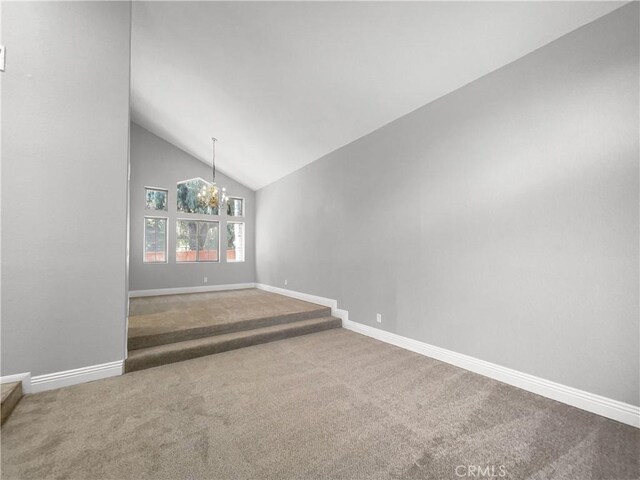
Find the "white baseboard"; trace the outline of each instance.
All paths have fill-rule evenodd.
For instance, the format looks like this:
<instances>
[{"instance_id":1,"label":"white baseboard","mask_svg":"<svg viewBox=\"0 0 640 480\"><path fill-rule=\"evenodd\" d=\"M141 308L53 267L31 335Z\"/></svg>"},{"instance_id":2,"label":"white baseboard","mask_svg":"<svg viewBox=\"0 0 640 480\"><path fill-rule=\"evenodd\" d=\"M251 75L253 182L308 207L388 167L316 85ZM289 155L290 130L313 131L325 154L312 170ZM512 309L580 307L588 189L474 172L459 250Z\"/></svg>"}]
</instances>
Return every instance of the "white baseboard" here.
<instances>
[{"instance_id":1,"label":"white baseboard","mask_svg":"<svg viewBox=\"0 0 640 480\"><path fill-rule=\"evenodd\" d=\"M111 377L122 375L123 371L124 360L120 360L112 362L75 369L36 376L32 377L30 373L26 373L4 376L0 378L0 384L9 383L21 381L24 394L36 393L59 388Z\"/></svg>"},{"instance_id":2,"label":"white baseboard","mask_svg":"<svg viewBox=\"0 0 640 480\"><path fill-rule=\"evenodd\" d=\"M48 374L31 377L31 387L32 393L36 393L59 388L111 377L122 375L124 361L121 360L112 362Z\"/></svg>"},{"instance_id":3,"label":"white baseboard","mask_svg":"<svg viewBox=\"0 0 640 480\"><path fill-rule=\"evenodd\" d=\"M22 382L22 389L23 393L31 393L31 376L29 372L25 373L10 375L0 377L0 384L13 383L18 381Z\"/></svg>"},{"instance_id":4,"label":"white baseboard","mask_svg":"<svg viewBox=\"0 0 640 480\"><path fill-rule=\"evenodd\" d=\"M329 299L325 297L322 297L286 289L281 288L259 283L255 283L255 288L270 292L275 293L308 302L328 307L335 308L337 307L337 300Z\"/></svg>"},{"instance_id":5,"label":"white baseboard","mask_svg":"<svg viewBox=\"0 0 640 480\"><path fill-rule=\"evenodd\" d=\"M635 427L640 429L640 407L632 405L571 387L452 351L349 320L348 311L337 308L337 300L330 299L256 283L257 288L314 303L331 307L333 315L341 318L343 328L356 332L422 355L442 361L522 389Z\"/></svg>"},{"instance_id":6,"label":"white baseboard","mask_svg":"<svg viewBox=\"0 0 640 480\"><path fill-rule=\"evenodd\" d=\"M281 288L264 284L256 283L255 288L279 294L300 300L328 307L330 307L332 311L332 315L344 321L348 321L348 312L349 311L337 308L337 300L327 298Z\"/></svg>"},{"instance_id":7,"label":"white baseboard","mask_svg":"<svg viewBox=\"0 0 640 480\"><path fill-rule=\"evenodd\" d=\"M237 284L215 285L211 285L188 287L170 288L129 291L129 298L179 294L208 292L243 289L256 288L256 283L239 283Z\"/></svg>"},{"instance_id":8,"label":"white baseboard","mask_svg":"<svg viewBox=\"0 0 640 480\"><path fill-rule=\"evenodd\" d=\"M635 406L554 382L455 352L348 320L343 321L343 328L362 334L416 353L424 355L517 387L566 404L630 425L640 428L640 407Z\"/></svg>"}]
</instances>

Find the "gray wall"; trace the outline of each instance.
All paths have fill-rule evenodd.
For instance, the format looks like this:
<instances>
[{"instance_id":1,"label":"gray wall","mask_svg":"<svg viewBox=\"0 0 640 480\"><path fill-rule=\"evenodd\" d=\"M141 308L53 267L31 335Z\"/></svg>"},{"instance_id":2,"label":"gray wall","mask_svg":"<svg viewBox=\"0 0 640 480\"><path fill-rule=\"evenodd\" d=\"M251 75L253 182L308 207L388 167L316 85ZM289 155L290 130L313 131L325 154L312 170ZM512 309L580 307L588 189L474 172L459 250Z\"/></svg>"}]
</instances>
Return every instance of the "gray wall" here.
<instances>
[{"instance_id":1,"label":"gray wall","mask_svg":"<svg viewBox=\"0 0 640 480\"><path fill-rule=\"evenodd\" d=\"M368 135L257 192L257 281L295 290L336 299L352 320L628 403L639 405L638 192L639 120L638 5L636 1ZM382 325L375 322L377 312L383 315Z\"/></svg>"},{"instance_id":2,"label":"gray wall","mask_svg":"<svg viewBox=\"0 0 640 480\"><path fill-rule=\"evenodd\" d=\"M226 241L226 215L216 216L177 213L176 202L176 185L179 181L197 177L210 180L212 174L211 167L137 125L132 123L131 127L130 230L130 267L129 290L141 290L255 282L255 192L217 171L216 184L226 187L228 195L245 197L245 262L226 263L224 256L220 263L176 263L175 253L176 243L176 218L189 218L220 221L221 245ZM169 238L167 264L157 264L143 263L143 227L145 215L167 217ZM145 210L145 187L157 187L169 190L168 212ZM206 275L208 282L203 281Z\"/></svg>"},{"instance_id":3,"label":"gray wall","mask_svg":"<svg viewBox=\"0 0 640 480\"><path fill-rule=\"evenodd\" d=\"M6 69L2 76L2 375L29 372L37 375L124 359L126 296L126 205L127 185L130 5L123 2L2 2L2 42L8 49Z\"/></svg>"}]
</instances>

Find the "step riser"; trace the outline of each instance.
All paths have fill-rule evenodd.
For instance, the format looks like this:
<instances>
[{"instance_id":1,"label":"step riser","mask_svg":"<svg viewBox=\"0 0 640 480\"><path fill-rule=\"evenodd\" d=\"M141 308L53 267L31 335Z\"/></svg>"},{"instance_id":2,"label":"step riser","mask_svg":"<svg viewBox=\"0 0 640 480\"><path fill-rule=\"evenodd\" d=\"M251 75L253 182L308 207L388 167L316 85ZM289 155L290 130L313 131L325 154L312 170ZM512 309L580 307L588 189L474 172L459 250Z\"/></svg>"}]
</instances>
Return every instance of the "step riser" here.
<instances>
[{"instance_id":1,"label":"step riser","mask_svg":"<svg viewBox=\"0 0 640 480\"><path fill-rule=\"evenodd\" d=\"M128 338L128 351L197 339L207 337L259 328L305 320L325 317L331 315L331 308L327 307L315 310L271 317L267 317L235 322L233 324L211 325L206 327L152 335Z\"/></svg>"},{"instance_id":2,"label":"step riser","mask_svg":"<svg viewBox=\"0 0 640 480\"><path fill-rule=\"evenodd\" d=\"M256 334L245 338L237 339L233 339L212 345L207 345L173 352L153 357L127 359L125 362L125 372L127 373L204 356L275 341L284 339L341 327L341 320L336 318L329 321L313 325L300 327L283 332L273 332Z\"/></svg>"},{"instance_id":3,"label":"step riser","mask_svg":"<svg viewBox=\"0 0 640 480\"><path fill-rule=\"evenodd\" d=\"M1 417L0 425L4 424L11 414L15 407L23 396L21 383L12 391L2 403L0 415Z\"/></svg>"}]
</instances>

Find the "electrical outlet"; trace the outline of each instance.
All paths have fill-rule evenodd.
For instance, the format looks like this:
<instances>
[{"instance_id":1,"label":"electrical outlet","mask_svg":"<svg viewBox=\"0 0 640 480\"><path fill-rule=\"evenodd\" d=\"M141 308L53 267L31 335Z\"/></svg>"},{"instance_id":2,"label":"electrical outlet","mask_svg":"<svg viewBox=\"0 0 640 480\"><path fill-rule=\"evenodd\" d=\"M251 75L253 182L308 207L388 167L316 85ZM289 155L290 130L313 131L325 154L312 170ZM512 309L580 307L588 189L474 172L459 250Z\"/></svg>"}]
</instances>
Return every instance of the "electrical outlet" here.
<instances>
[{"instance_id":1,"label":"electrical outlet","mask_svg":"<svg viewBox=\"0 0 640 480\"><path fill-rule=\"evenodd\" d=\"M208 277L204 277L203 281L205 282L203 283L207 283L208 281Z\"/></svg>"},{"instance_id":2,"label":"electrical outlet","mask_svg":"<svg viewBox=\"0 0 640 480\"><path fill-rule=\"evenodd\" d=\"M382 323L382 315L378 313L377 315L376 313L376 319L377 323Z\"/></svg>"},{"instance_id":3,"label":"electrical outlet","mask_svg":"<svg viewBox=\"0 0 640 480\"><path fill-rule=\"evenodd\" d=\"M284 281L284 285L287 286L288 284L288 280L285 279Z\"/></svg>"}]
</instances>

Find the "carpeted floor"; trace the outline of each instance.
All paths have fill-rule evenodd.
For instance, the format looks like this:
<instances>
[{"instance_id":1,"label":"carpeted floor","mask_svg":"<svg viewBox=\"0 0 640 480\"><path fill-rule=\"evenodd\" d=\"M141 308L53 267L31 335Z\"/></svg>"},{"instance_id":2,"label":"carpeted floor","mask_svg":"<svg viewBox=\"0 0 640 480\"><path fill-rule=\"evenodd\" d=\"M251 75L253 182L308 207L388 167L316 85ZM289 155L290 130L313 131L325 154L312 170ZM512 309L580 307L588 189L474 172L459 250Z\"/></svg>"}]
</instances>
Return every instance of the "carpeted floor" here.
<instances>
[{"instance_id":1,"label":"carpeted floor","mask_svg":"<svg viewBox=\"0 0 640 480\"><path fill-rule=\"evenodd\" d=\"M2 479L54 478L95 479L430 479L487 478L532 479L639 479L640 430L570 407L342 329L337 329L173 364L87 384L24 397L2 429Z\"/></svg>"},{"instance_id":2,"label":"carpeted floor","mask_svg":"<svg viewBox=\"0 0 640 480\"><path fill-rule=\"evenodd\" d=\"M240 321L263 317L268 317L313 311L324 308L318 305L298 300L292 298L256 289L245 289L228 291L132 298L130 302L129 337L131 337L198 328L218 324L232 324Z\"/></svg>"}]
</instances>

